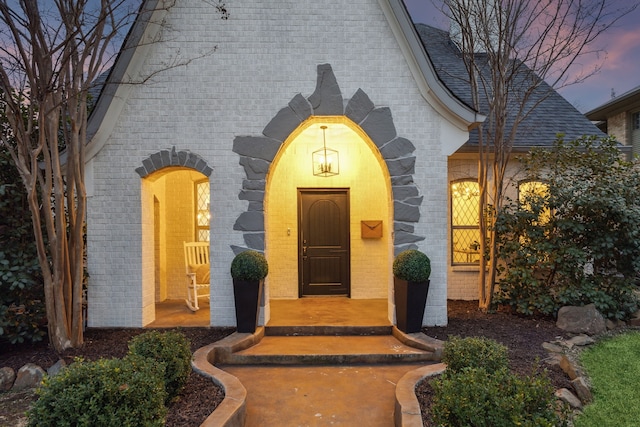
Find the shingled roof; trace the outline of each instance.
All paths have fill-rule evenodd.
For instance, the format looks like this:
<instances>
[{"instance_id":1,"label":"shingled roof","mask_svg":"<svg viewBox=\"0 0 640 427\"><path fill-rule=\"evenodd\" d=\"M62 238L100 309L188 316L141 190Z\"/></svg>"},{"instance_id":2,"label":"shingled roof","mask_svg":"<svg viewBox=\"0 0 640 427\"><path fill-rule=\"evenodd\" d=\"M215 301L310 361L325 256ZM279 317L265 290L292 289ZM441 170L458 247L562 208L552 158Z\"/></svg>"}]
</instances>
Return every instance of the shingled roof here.
<instances>
[{"instance_id":1,"label":"shingled roof","mask_svg":"<svg viewBox=\"0 0 640 427\"><path fill-rule=\"evenodd\" d=\"M565 134L565 139L575 139L585 135L605 135L574 107L559 94L543 81L539 87L532 98L531 103L546 96L531 112L519 126L514 144L514 151L526 151L532 147L552 145L559 133ZM427 53L439 78L455 96L468 105L473 105L468 75L460 51L450 38L448 32L423 24L415 24L416 30L425 47ZM458 152L464 152L475 151L478 143L478 130L471 130L469 140ZM480 102L479 109L480 113L487 114L488 110L486 102ZM509 122L513 123L514 112ZM480 61L483 54L478 54ZM516 101L513 106L515 110Z\"/></svg>"}]
</instances>

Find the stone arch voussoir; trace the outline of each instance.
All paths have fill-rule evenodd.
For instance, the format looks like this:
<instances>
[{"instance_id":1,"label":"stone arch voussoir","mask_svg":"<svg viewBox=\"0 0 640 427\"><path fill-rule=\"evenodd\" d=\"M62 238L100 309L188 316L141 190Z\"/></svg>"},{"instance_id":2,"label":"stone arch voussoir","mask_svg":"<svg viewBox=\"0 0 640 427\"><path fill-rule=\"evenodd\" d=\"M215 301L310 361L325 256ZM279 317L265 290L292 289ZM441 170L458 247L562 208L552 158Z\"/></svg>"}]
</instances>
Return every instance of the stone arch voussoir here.
<instances>
[{"instance_id":1,"label":"stone arch voussoir","mask_svg":"<svg viewBox=\"0 0 640 427\"><path fill-rule=\"evenodd\" d=\"M212 174L212 169L202 157L189 151L176 151L175 145L171 150L162 150L151 155L142 161L142 165L134 170L142 179L153 173L163 168L175 166L180 166L194 169L208 177Z\"/></svg>"},{"instance_id":2,"label":"stone arch voussoir","mask_svg":"<svg viewBox=\"0 0 640 427\"><path fill-rule=\"evenodd\" d=\"M417 249L416 243L426 238L415 234L415 224L420 220L420 208L423 198L414 182L413 175L415 171L415 146L408 140L397 135L391 111L388 107L376 107L365 92L360 89L349 99L345 105L342 94L330 64L320 64L317 68L317 83L314 93L307 98L298 94L283 108L274 117L264 128L261 136L239 136L234 139L232 150L240 156L240 165L244 168L246 176L239 194L240 199L249 201L248 209L237 218L233 228L238 231L242 231L246 247L231 246L235 254L248 249L261 251L265 249L264 204L266 175L276 154L289 135L311 116L345 116L360 126L367 134L378 148L388 168L391 180L394 203L394 254L406 249Z\"/></svg>"}]
</instances>

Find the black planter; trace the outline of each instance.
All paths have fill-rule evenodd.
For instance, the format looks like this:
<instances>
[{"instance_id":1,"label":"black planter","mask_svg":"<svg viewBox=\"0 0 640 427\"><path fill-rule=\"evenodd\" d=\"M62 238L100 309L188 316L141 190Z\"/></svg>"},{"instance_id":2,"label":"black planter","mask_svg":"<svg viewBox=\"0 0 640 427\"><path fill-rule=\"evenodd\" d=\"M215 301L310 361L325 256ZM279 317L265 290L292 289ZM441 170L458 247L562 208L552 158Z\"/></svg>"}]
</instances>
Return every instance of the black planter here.
<instances>
[{"instance_id":1,"label":"black planter","mask_svg":"<svg viewBox=\"0 0 640 427\"><path fill-rule=\"evenodd\" d=\"M234 296L237 325L237 332L246 333L254 333L258 325L258 321L260 302L262 298L263 286L263 280L257 281L249 281L233 279Z\"/></svg>"},{"instance_id":2,"label":"black planter","mask_svg":"<svg viewBox=\"0 0 640 427\"><path fill-rule=\"evenodd\" d=\"M430 281L422 282L410 282L394 277L394 292L397 328L406 333L421 332L422 324Z\"/></svg>"}]
</instances>

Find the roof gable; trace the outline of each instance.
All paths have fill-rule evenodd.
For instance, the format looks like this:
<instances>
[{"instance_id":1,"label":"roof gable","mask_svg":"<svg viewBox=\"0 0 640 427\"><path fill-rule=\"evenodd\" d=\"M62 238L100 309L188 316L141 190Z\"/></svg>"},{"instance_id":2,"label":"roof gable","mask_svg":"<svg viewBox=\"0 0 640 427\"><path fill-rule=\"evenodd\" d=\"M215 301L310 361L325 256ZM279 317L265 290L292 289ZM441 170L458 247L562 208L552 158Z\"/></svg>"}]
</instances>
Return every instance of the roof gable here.
<instances>
[{"instance_id":1,"label":"roof gable","mask_svg":"<svg viewBox=\"0 0 640 427\"><path fill-rule=\"evenodd\" d=\"M469 130L485 119L458 97L438 78L413 25L405 6L402 0L377 0L405 58L423 98L446 119L449 124L443 127L442 148L444 153L451 154L465 141ZM105 144L134 85L127 82L136 76L143 63L147 51L158 31L165 14L170 13L164 6L164 0L144 0L140 12L125 41L124 47L118 56L97 101L89 123L89 143L87 149L87 161L96 155Z\"/></svg>"},{"instance_id":2,"label":"roof gable","mask_svg":"<svg viewBox=\"0 0 640 427\"><path fill-rule=\"evenodd\" d=\"M514 144L514 149L526 149L530 147L552 145L558 134L563 133L566 139L575 139L585 135L605 135L582 114L551 87L542 81L527 103L531 111L519 126ZM423 24L417 24L416 29L433 64L436 74L452 92L456 96L468 104L472 104L471 91L468 74L459 49L450 38L448 32ZM510 109L512 113L508 118L509 126L513 124L519 104L518 99L518 93L513 93L513 102ZM473 148L478 142L478 136L477 131L472 131L466 149ZM480 100L479 112L487 115L488 109L487 103ZM483 54L478 54L478 60L482 60ZM527 78L531 75L525 67ZM529 83L525 83L523 87L529 87ZM518 66L526 67L523 63Z\"/></svg>"}]
</instances>

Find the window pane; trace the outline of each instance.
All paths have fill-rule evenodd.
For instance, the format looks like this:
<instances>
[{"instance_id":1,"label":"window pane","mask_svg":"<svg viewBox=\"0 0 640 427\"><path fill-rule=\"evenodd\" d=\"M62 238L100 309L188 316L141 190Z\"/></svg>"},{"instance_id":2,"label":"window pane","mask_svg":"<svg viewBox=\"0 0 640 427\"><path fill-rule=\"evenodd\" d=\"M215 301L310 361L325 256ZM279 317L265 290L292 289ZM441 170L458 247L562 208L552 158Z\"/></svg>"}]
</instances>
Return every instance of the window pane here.
<instances>
[{"instance_id":1,"label":"window pane","mask_svg":"<svg viewBox=\"0 0 640 427\"><path fill-rule=\"evenodd\" d=\"M200 182L196 184L197 198L197 226L208 226L209 224L210 209L209 194L209 187L208 182Z\"/></svg>"},{"instance_id":2,"label":"window pane","mask_svg":"<svg viewBox=\"0 0 640 427\"><path fill-rule=\"evenodd\" d=\"M540 202L540 199L546 197L548 193L548 184L540 181L525 181L518 184L518 198L521 209L531 211L532 209L532 203L536 204ZM539 224L545 224L550 220L551 216L549 209L545 209L540 212L538 219Z\"/></svg>"},{"instance_id":3,"label":"window pane","mask_svg":"<svg viewBox=\"0 0 640 427\"><path fill-rule=\"evenodd\" d=\"M477 182L471 181L461 181L452 184L452 224L455 226L477 226L479 221L479 188Z\"/></svg>"},{"instance_id":4,"label":"window pane","mask_svg":"<svg viewBox=\"0 0 640 427\"><path fill-rule=\"evenodd\" d=\"M198 230L198 241L200 241L205 242L210 240L209 235L209 230Z\"/></svg>"},{"instance_id":5,"label":"window pane","mask_svg":"<svg viewBox=\"0 0 640 427\"><path fill-rule=\"evenodd\" d=\"M479 251L479 242L480 236L479 229L453 229L453 264L479 263L480 256Z\"/></svg>"},{"instance_id":6,"label":"window pane","mask_svg":"<svg viewBox=\"0 0 640 427\"><path fill-rule=\"evenodd\" d=\"M452 259L452 264L478 264L480 259L479 246L480 235L479 230L479 187L476 181L466 180L468 181L458 181L451 184Z\"/></svg>"},{"instance_id":7,"label":"window pane","mask_svg":"<svg viewBox=\"0 0 640 427\"><path fill-rule=\"evenodd\" d=\"M196 217L196 235L197 241L209 241L210 206L210 193L208 180L204 180L196 183L196 201L195 205Z\"/></svg>"},{"instance_id":8,"label":"window pane","mask_svg":"<svg viewBox=\"0 0 640 427\"><path fill-rule=\"evenodd\" d=\"M543 197L547 195L548 189L548 184L538 181L526 181L519 184L519 202L522 204L527 204L526 200L530 197Z\"/></svg>"}]
</instances>

